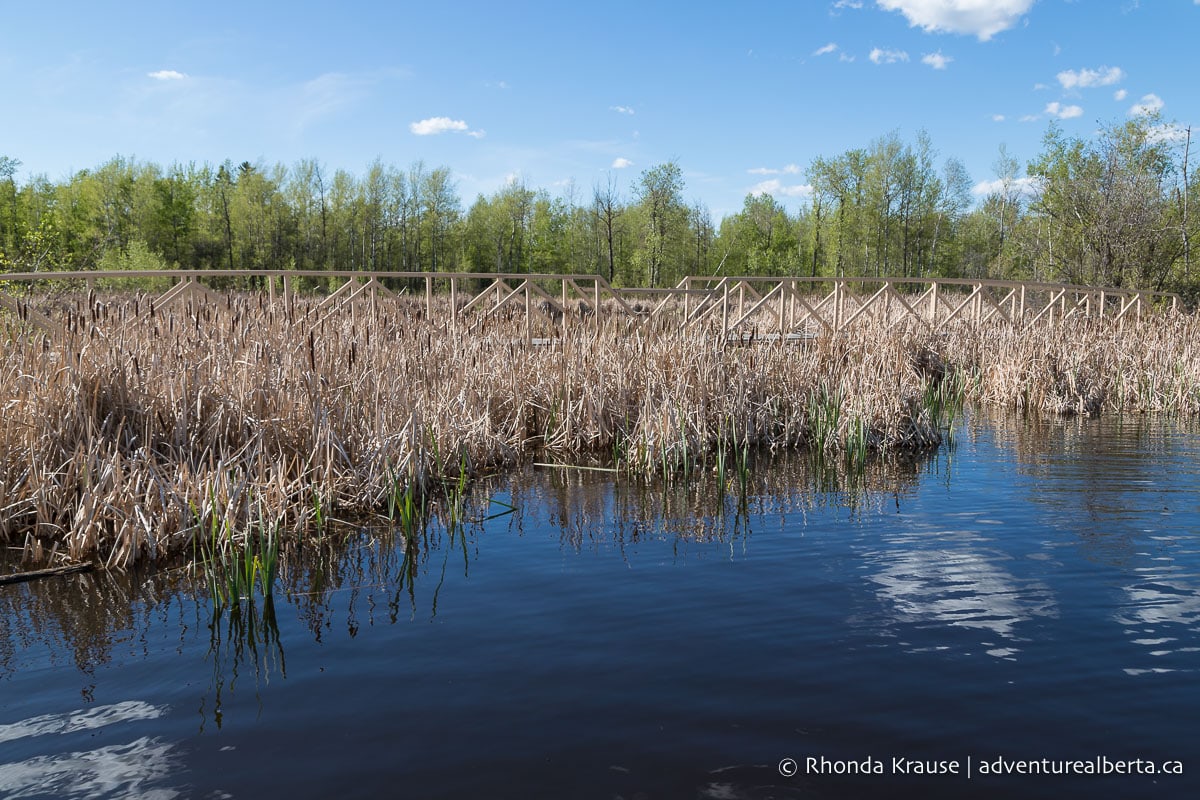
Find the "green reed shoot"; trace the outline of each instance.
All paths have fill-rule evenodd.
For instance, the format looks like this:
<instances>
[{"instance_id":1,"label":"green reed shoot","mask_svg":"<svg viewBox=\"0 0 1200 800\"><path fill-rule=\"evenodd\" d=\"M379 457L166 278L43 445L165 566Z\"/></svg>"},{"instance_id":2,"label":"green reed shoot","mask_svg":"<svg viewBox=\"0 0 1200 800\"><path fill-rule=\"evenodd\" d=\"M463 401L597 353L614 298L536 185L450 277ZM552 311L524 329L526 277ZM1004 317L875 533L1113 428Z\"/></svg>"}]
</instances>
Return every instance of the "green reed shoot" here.
<instances>
[{"instance_id":1,"label":"green reed shoot","mask_svg":"<svg viewBox=\"0 0 1200 800\"><path fill-rule=\"evenodd\" d=\"M220 520L214 514L210 517L209 536L198 543L198 561L204 568L207 587L216 609L236 606L243 600L253 600L256 593L267 599L272 597L279 564L279 532L276 526L260 520L245 537L238 538L229 524Z\"/></svg>"},{"instance_id":2,"label":"green reed shoot","mask_svg":"<svg viewBox=\"0 0 1200 800\"><path fill-rule=\"evenodd\" d=\"M858 466L865 464L869 452L870 432L868 421L862 417L856 417L848 424L845 454L848 462L853 465Z\"/></svg>"}]
</instances>

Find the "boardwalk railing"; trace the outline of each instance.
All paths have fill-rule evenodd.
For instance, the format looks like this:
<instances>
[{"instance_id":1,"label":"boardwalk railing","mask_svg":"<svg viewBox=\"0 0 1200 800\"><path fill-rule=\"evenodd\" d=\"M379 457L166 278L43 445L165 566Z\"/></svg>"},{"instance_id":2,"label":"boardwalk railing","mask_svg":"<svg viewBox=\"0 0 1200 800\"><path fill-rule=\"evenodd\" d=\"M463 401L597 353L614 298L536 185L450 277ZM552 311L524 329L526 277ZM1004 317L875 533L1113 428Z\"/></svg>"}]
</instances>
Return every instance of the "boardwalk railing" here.
<instances>
[{"instance_id":1,"label":"boardwalk railing","mask_svg":"<svg viewBox=\"0 0 1200 800\"><path fill-rule=\"evenodd\" d=\"M291 311L300 289L325 293L318 304L308 304L304 319L313 322L346 308L374 311L381 302L415 302L429 320L440 317L448 327L469 332L497 316L524 315L526 337L532 341L535 332L566 330L572 325L601 324L604 319L617 318L669 328L704 330L732 337L760 335L806 337L840 332L867 321L889 325L915 321L937 332L953 322L1021 328L1076 318L1090 318L1119 324L1165 308L1178 309L1179 297L1163 292L993 280L845 277L688 277L672 288L617 288L598 275L328 271L178 270L156 271L21 273L0 274L0 314L51 333L63 329L56 315L65 298L85 290L90 298L119 286L171 284L148 299L162 310L175 304L223 302L223 293L255 289Z\"/></svg>"}]
</instances>

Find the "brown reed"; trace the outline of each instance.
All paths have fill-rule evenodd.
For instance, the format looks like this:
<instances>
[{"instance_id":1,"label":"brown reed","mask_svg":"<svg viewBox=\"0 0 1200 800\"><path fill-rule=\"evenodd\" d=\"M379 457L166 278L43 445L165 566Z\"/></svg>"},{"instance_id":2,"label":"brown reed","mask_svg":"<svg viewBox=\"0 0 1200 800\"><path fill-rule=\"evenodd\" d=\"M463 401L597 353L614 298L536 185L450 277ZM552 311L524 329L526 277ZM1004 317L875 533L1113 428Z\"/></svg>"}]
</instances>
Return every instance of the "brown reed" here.
<instances>
[{"instance_id":1,"label":"brown reed","mask_svg":"<svg viewBox=\"0 0 1200 800\"><path fill-rule=\"evenodd\" d=\"M0 542L75 559L98 558L115 567L188 550L214 530L245 531L260 525L300 533L330 517L381 513L406 493L434 494L446 478L495 470L538 453L561 459L590 453L610 456L635 473L683 469L720 449L746 447L891 450L928 448L940 442L939 423L926 400L930 388L957 374L968 399L1029 410L1094 413L1105 407L1194 413L1200 405L1200 366L1185 343L1196 340L1196 324L1191 317L1165 316L1115 330L1068 324L1042 332L958 331L948 336L915 326L871 324L799 345L734 346L703 332L644 328L621 318L582 320L549 346L528 346L523 314L450 327L447 312L427 317L425 304L399 300L317 313L315 299L272 304L255 295L233 295L218 303L189 302L164 311L147 299L69 299L59 311L67 334L51 338L30 335L10 321L0 331Z\"/></svg>"}]
</instances>

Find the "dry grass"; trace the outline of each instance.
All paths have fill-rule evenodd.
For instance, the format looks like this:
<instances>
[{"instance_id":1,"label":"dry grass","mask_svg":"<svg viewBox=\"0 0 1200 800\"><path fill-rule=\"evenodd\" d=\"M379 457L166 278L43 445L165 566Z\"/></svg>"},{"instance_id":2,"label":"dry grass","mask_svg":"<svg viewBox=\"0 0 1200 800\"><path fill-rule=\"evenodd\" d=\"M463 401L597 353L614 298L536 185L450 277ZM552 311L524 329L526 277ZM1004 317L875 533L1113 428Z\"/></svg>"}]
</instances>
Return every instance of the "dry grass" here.
<instances>
[{"instance_id":1,"label":"dry grass","mask_svg":"<svg viewBox=\"0 0 1200 800\"><path fill-rule=\"evenodd\" d=\"M1200 338L1200 317L1173 312L1145 317L1141 322L1130 321L1121 327L1081 320L1019 332L1008 328L999 328L982 335L964 331L948 337L936 350L939 359L967 375L966 400L982 404L1039 414L1096 414L1112 412L1150 412L1189 416L1200 412L1200 353L1194 345Z\"/></svg>"},{"instance_id":2,"label":"dry grass","mask_svg":"<svg viewBox=\"0 0 1200 800\"><path fill-rule=\"evenodd\" d=\"M244 531L262 525L300 533L333 514L351 518L385 511L407 492L434 493L444 478L493 470L531 456L605 455L640 473L681 470L720 449L752 447L886 450L926 448L941 441L929 390L950 375L968 374L967 396L989 403L1058 412L1114 407L1194 412L1200 405L1200 368L1186 345L1198 333L1192 318L1166 317L1115 333L1066 327L1042 333L938 336L915 327L869 328L799 346L724 347L714 336L642 330L626 320L584 321L554 347L527 347L522 315L482 325L470 336L453 336L437 313L427 321L423 303L381 302L373 314L359 304L315 322L304 317L316 301L299 301L289 311L258 296L236 296L221 304L153 311L146 301L68 302L57 311L70 333L53 341L0 326L0 539L42 555L52 550L72 559L99 558L113 566L185 551L215 529Z\"/></svg>"}]
</instances>

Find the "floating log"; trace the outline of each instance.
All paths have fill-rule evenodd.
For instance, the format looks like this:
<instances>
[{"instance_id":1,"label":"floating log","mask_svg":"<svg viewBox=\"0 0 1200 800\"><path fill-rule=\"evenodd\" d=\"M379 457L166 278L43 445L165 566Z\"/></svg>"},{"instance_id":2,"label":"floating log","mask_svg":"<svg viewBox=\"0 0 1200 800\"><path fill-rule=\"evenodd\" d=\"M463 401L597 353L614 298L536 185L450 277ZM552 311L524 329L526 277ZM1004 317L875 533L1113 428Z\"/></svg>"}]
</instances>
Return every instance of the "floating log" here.
<instances>
[{"instance_id":1,"label":"floating log","mask_svg":"<svg viewBox=\"0 0 1200 800\"><path fill-rule=\"evenodd\" d=\"M89 571L93 568L93 564L86 562L63 566L4 575L0 575L0 585L14 584L43 578Z\"/></svg>"}]
</instances>

